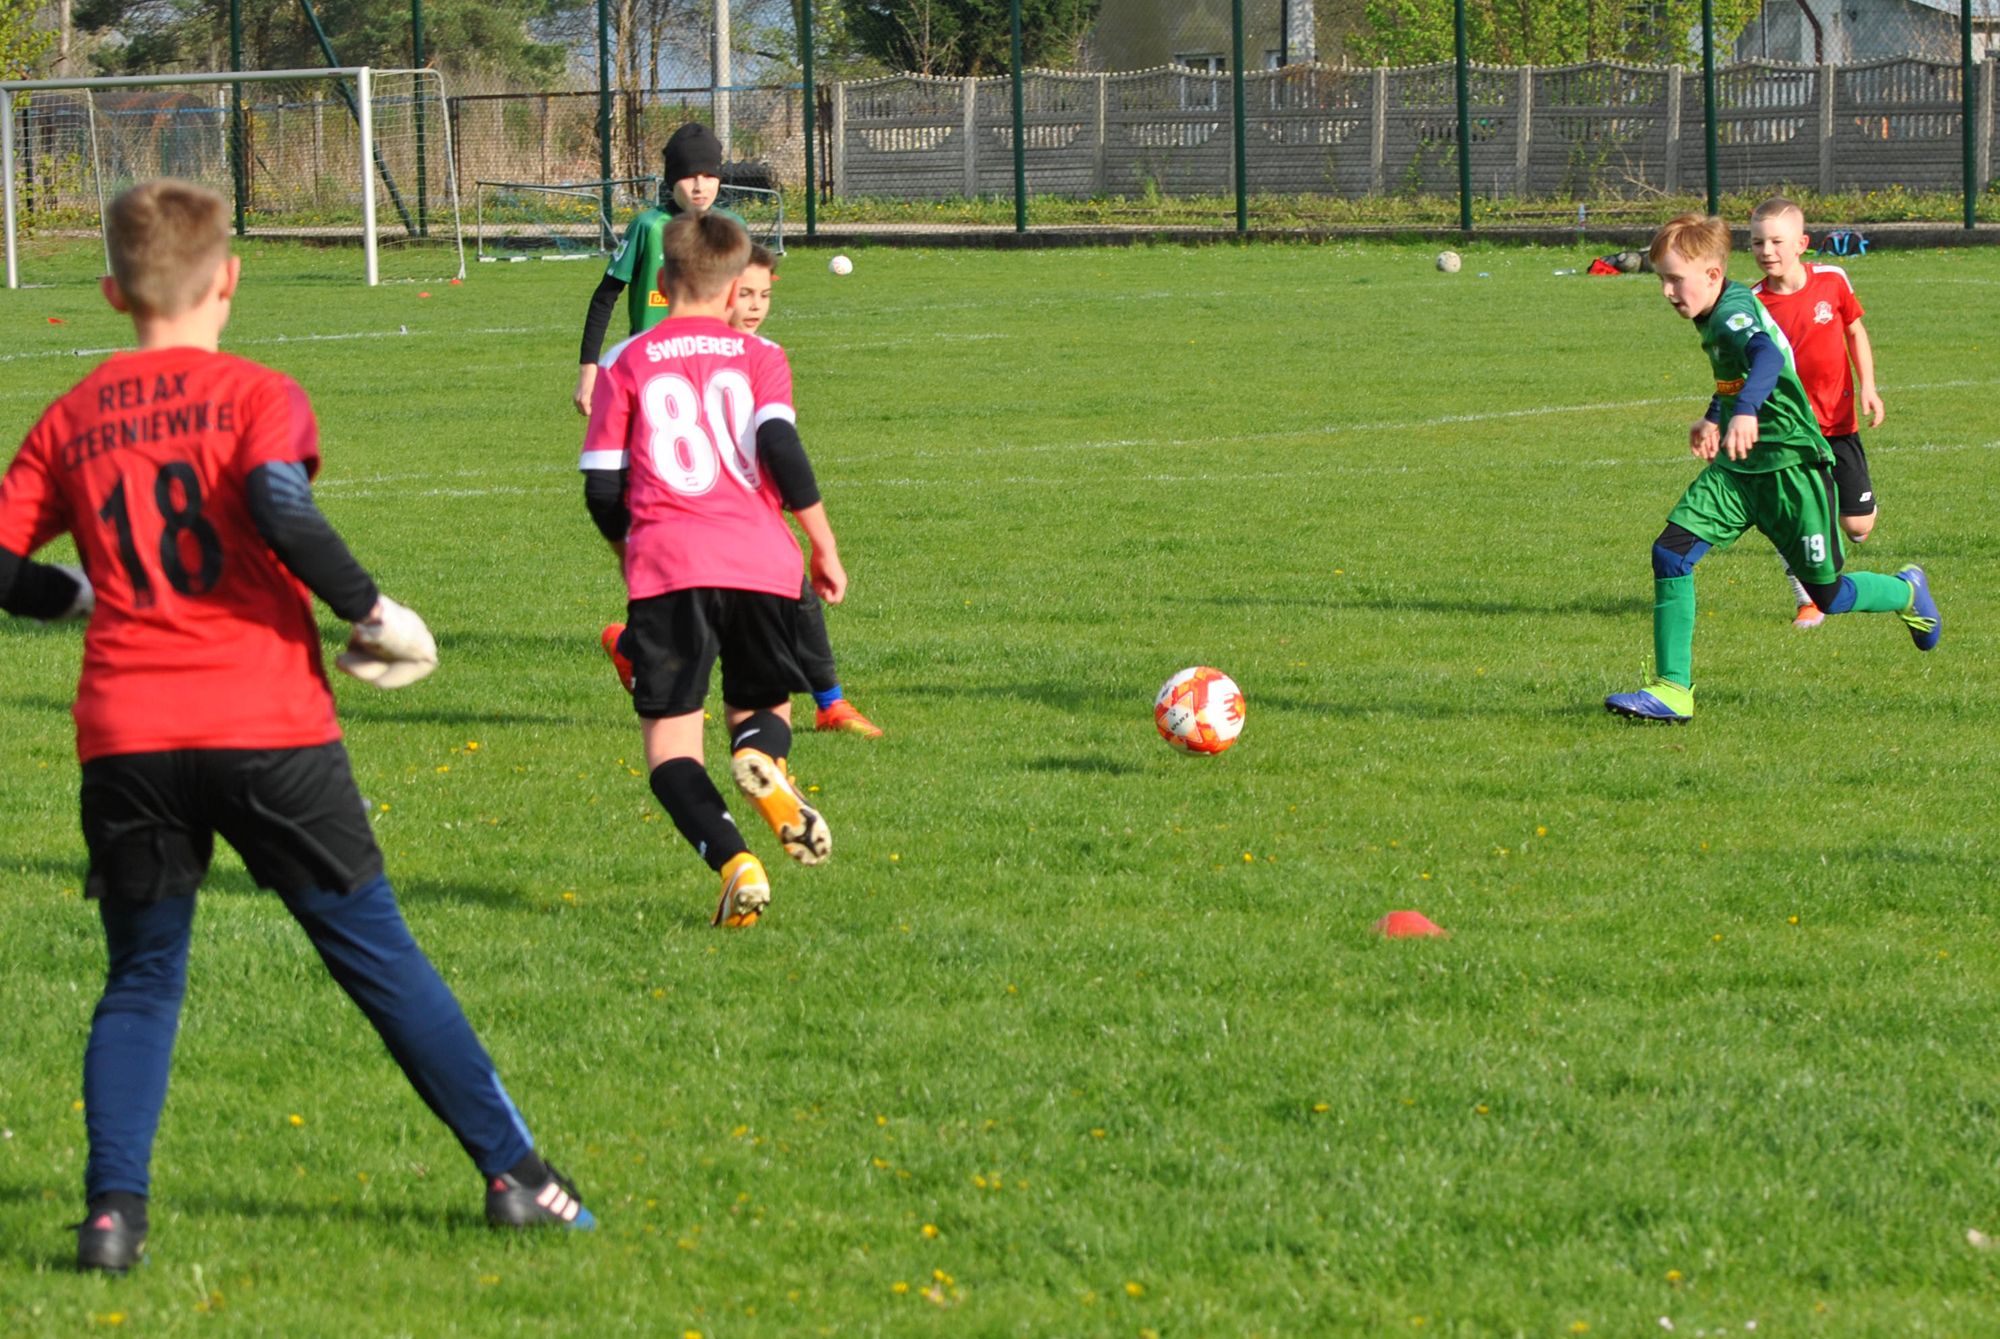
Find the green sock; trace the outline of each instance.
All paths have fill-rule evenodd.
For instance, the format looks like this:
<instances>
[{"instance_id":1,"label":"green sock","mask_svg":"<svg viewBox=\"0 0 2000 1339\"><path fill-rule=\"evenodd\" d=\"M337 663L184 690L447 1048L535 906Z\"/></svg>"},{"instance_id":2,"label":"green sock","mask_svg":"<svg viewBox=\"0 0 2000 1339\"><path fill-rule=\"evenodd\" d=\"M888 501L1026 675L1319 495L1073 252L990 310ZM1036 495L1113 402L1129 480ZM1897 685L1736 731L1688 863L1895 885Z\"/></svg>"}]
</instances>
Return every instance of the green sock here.
<instances>
[{"instance_id":1,"label":"green sock","mask_svg":"<svg viewBox=\"0 0 2000 1339\"><path fill-rule=\"evenodd\" d=\"M1850 612L1903 612L1911 607L1914 597L1914 586L1898 577L1868 572L1850 572L1845 574L1853 583L1856 594L1855 602Z\"/></svg>"},{"instance_id":2,"label":"green sock","mask_svg":"<svg viewBox=\"0 0 2000 1339\"><path fill-rule=\"evenodd\" d=\"M1654 642L1656 674L1685 688L1692 688L1691 665L1696 616L1694 576L1655 579Z\"/></svg>"}]
</instances>

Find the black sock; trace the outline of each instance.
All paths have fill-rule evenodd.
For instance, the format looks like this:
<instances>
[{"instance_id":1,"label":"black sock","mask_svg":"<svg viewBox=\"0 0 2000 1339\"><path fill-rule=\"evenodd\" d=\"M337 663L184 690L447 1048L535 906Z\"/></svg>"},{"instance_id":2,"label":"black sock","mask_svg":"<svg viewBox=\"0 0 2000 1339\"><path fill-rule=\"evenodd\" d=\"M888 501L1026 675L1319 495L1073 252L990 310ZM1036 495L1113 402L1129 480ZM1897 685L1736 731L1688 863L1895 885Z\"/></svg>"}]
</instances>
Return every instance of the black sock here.
<instances>
[{"instance_id":1,"label":"black sock","mask_svg":"<svg viewBox=\"0 0 2000 1339\"><path fill-rule=\"evenodd\" d=\"M528 1154L507 1171L507 1175L523 1186L530 1189L538 1189L547 1184L550 1178L550 1170L537 1153L531 1150Z\"/></svg>"},{"instance_id":2,"label":"black sock","mask_svg":"<svg viewBox=\"0 0 2000 1339\"><path fill-rule=\"evenodd\" d=\"M758 709L741 722L732 733L731 747L733 751L746 747L750 747L778 759L788 758L792 747L792 732L789 724L774 711Z\"/></svg>"},{"instance_id":3,"label":"black sock","mask_svg":"<svg viewBox=\"0 0 2000 1339\"><path fill-rule=\"evenodd\" d=\"M111 1191L90 1199L87 1210L87 1217L93 1217L102 1212L119 1212L128 1227L142 1231L148 1227L147 1200L145 1196L129 1192Z\"/></svg>"},{"instance_id":4,"label":"black sock","mask_svg":"<svg viewBox=\"0 0 2000 1339\"><path fill-rule=\"evenodd\" d=\"M650 773L651 789L678 829L712 869L719 871L728 860L747 849L720 795L701 763L691 758L675 758L661 764Z\"/></svg>"}]
</instances>

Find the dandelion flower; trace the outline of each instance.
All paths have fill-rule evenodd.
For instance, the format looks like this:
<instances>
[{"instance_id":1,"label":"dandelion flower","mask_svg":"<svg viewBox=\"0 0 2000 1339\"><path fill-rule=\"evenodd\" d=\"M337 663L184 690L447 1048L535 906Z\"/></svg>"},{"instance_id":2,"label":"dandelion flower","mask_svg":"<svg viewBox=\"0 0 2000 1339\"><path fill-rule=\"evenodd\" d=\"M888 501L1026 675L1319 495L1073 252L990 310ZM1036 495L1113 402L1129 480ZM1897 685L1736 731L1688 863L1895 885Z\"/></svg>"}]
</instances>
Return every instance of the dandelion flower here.
<instances>
[{"instance_id":1,"label":"dandelion flower","mask_svg":"<svg viewBox=\"0 0 2000 1339\"><path fill-rule=\"evenodd\" d=\"M302 1127L305 1122L304 1117L300 1114L296 1113L292 1113L287 1118L290 1125L295 1128Z\"/></svg>"},{"instance_id":2,"label":"dandelion flower","mask_svg":"<svg viewBox=\"0 0 2000 1339\"><path fill-rule=\"evenodd\" d=\"M1141 1297L1145 1291L1144 1285L1136 1281L1127 1281L1124 1285L1124 1289L1127 1295L1134 1298Z\"/></svg>"},{"instance_id":3,"label":"dandelion flower","mask_svg":"<svg viewBox=\"0 0 2000 1339\"><path fill-rule=\"evenodd\" d=\"M927 1240L935 1239L939 1234L939 1230L935 1224L929 1223L924 1223L921 1229L921 1235Z\"/></svg>"}]
</instances>

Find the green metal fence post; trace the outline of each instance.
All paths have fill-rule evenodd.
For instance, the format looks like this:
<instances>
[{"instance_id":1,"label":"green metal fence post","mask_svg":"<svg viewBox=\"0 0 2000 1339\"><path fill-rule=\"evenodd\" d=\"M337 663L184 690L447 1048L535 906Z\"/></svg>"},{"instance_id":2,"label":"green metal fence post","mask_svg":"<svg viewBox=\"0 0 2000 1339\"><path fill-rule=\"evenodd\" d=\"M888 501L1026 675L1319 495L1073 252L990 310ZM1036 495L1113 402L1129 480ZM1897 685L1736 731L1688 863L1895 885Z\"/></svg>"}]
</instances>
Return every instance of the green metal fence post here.
<instances>
[{"instance_id":1,"label":"green metal fence post","mask_svg":"<svg viewBox=\"0 0 2000 1339\"><path fill-rule=\"evenodd\" d=\"M241 83L231 85L231 143L230 160L234 199L234 233L240 237L246 235L247 186L245 129L242 104L243 87ZM229 17L231 64L232 71L240 71L242 67L242 39L241 0L231 0Z\"/></svg>"},{"instance_id":2,"label":"green metal fence post","mask_svg":"<svg viewBox=\"0 0 2000 1339\"><path fill-rule=\"evenodd\" d=\"M1028 211L1026 179L1022 20L1021 0L1010 0L1010 52L1015 213L1015 228L1017 233L1026 233L1028 225Z\"/></svg>"},{"instance_id":3,"label":"green metal fence post","mask_svg":"<svg viewBox=\"0 0 2000 1339\"><path fill-rule=\"evenodd\" d=\"M1461 232L1469 232L1471 228L1471 186L1469 104L1469 58L1465 0L1454 0L1456 109L1457 113L1457 147L1460 203L1459 226Z\"/></svg>"},{"instance_id":4,"label":"green metal fence post","mask_svg":"<svg viewBox=\"0 0 2000 1339\"><path fill-rule=\"evenodd\" d=\"M806 235L809 239L816 236L818 185L816 171L816 89L813 67L815 33L812 0L800 0L800 38L802 58L803 106L802 124L805 138Z\"/></svg>"},{"instance_id":5,"label":"green metal fence post","mask_svg":"<svg viewBox=\"0 0 2000 1339\"><path fill-rule=\"evenodd\" d=\"M1713 0L1702 0L1702 34L1705 148L1707 209L1711 216L1719 213L1718 144L1716 123L1717 101L1714 60L1714 23Z\"/></svg>"},{"instance_id":6,"label":"green metal fence post","mask_svg":"<svg viewBox=\"0 0 2000 1339\"><path fill-rule=\"evenodd\" d=\"M1963 186L1963 223L1966 230L1975 228L1977 220L1977 196L1978 186L1975 142L1978 117L1977 71L1973 58L1973 13L1972 0L1961 0L1961 47Z\"/></svg>"},{"instance_id":7,"label":"green metal fence post","mask_svg":"<svg viewBox=\"0 0 2000 1339\"><path fill-rule=\"evenodd\" d=\"M1244 60L1244 17L1243 0L1232 0L1232 76L1235 210L1236 230L1239 234L1247 233L1247 171L1245 114L1246 108Z\"/></svg>"},{"instance_id":8,"label":"green metal fence post","mask_svg":"<svg viewBox=\"0 0 2000 1339\"><path fill-rule=\"evenodd\" d=\"M421 76L413 78L413 101L417 186L417 213L418 235L428 236L428 193L426 163L426 123ZM420 71L425 63L423 0L411 0L411 15L413 68Z\"/></svg>"},{"instance_id":9,"label":"green metal fence post","mask_svg":"<svg viewBox=\"0 0 2000 1339\"><path fill-rule=\"evenodd\" d=\"M600 158L600 177L604 184L600 188L600 243L608 251L616 244L611 223L613 165L612 142L612 107L610 85L611 55L610 49L609 0L597 0L597 42L599 69L598 129Z\"/></svg>"}]
</instances>

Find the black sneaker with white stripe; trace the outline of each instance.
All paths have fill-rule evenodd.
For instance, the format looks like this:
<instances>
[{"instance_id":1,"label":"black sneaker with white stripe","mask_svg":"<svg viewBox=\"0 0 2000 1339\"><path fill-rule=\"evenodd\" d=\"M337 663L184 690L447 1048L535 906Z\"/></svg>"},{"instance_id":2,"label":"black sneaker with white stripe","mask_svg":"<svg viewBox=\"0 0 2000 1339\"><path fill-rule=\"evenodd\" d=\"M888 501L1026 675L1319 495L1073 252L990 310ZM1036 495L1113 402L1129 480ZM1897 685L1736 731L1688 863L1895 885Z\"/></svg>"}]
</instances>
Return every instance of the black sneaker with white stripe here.
<instances>
[{"instance_id":1,"label":"black sneaker with white stripe","mask_svg":"<svg viewBox=\"0 0 2000 1339\"><path fill-rule=\"evenodd\" d=\"M547 1178L538 1185L516 1174L521 1168L488 1178L485 1206L487 1221L494 1227L523 1228L551 1225L576 1230L589 1230L596 1226L594 1215L582 1204L574 1183L550 1166L543 1165Z\"/></svg>"}]
</instances>

